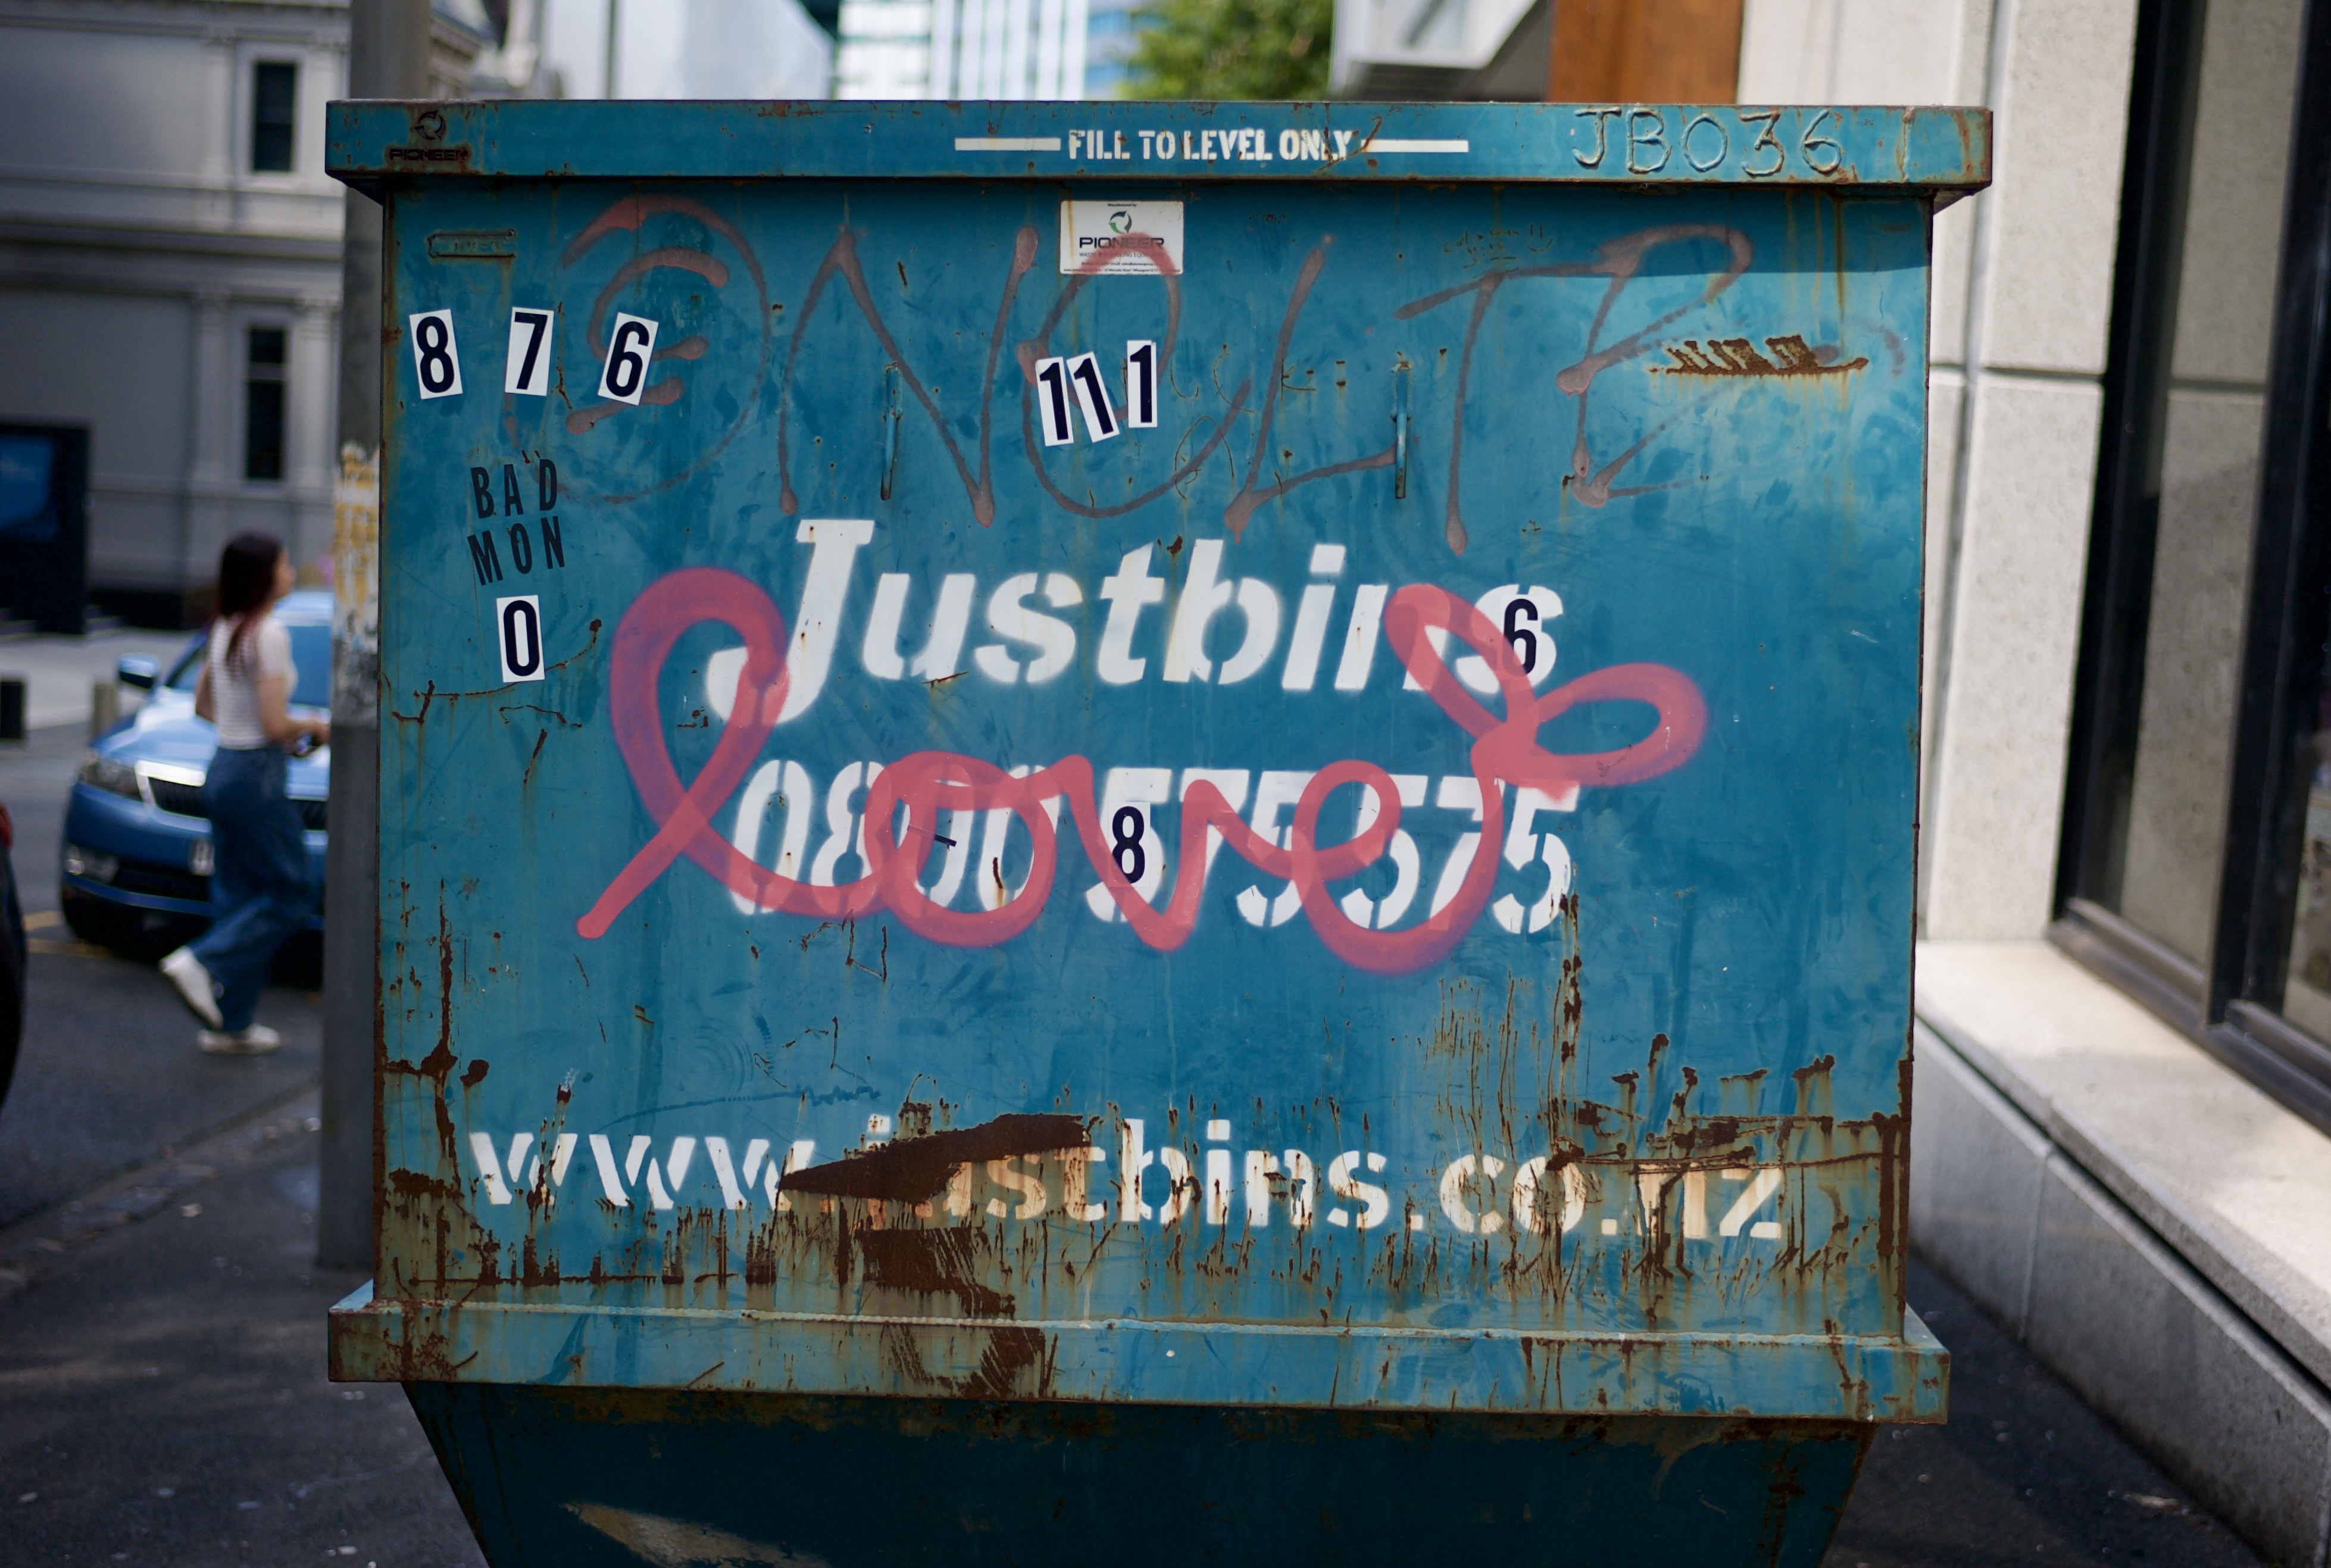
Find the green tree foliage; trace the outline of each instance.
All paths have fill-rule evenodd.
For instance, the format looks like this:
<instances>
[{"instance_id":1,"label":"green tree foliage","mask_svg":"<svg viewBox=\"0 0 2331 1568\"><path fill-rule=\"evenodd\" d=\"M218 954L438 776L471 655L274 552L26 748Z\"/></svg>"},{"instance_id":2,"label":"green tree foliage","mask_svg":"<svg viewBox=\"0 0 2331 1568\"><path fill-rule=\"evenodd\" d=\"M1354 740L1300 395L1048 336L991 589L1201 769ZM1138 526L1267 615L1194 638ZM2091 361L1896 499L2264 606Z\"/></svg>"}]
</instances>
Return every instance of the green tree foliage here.
<instances>
[{"instance_id":1,"label":"green tree foliage","mask_svg":"<svg viewBox=\"0 0 2331 1568\"><path fill-rule=\"evenodd\" d=\"M1327 95L1333 0L1147 0L1135 12L1138 41L1126 96L1137 99L1261 100L1320 99Z\"/></svg>"}]
</instances>

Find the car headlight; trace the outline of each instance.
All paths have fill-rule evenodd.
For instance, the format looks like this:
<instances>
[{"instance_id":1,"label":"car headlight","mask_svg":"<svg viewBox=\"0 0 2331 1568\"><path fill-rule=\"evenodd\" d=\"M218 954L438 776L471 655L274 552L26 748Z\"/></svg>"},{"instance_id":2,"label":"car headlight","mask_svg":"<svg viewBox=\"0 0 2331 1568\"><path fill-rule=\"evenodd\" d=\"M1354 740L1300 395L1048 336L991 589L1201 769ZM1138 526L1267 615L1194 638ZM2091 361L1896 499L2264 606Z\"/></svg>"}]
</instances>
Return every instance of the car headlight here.
<instances>
[{"instance_id":1,"label":"car headlight","mask_svg":"<svg viewBox=\"0 0 2331 1568\"><path fill-rule=\"evenodd\" d=\"M78 781L101 790L135 799L141 794L135 768L130 764L92 750L87 754L76 775Z\"/></svg>"}]
</instances>

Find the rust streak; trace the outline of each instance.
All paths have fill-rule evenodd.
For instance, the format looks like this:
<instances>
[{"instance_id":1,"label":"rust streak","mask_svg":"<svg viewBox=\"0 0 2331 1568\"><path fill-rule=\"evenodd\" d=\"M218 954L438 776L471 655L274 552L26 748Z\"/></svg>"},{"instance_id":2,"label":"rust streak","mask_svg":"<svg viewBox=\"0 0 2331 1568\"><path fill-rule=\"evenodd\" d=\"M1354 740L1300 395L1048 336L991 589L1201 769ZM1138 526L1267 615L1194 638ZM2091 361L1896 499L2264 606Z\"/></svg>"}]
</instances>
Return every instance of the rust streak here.
<instances>
[{"instance_id":1,"label":"rust streak","mask_svg":"<svg viewBox=\"0 0 2331 1568\"><path fill-rule=\"evenodd\" d=\"M1867 356L1840 362L1835 345L1809 346L1800 334L1765 337L1765 342L1774 357L1758 353L1748 338L1709 339L1706 344L1689 338L1665 347L1673 364L1651 367L1652 375L1764 378L1841 375L1868 366Z\"/></svg>"}]
</instances>

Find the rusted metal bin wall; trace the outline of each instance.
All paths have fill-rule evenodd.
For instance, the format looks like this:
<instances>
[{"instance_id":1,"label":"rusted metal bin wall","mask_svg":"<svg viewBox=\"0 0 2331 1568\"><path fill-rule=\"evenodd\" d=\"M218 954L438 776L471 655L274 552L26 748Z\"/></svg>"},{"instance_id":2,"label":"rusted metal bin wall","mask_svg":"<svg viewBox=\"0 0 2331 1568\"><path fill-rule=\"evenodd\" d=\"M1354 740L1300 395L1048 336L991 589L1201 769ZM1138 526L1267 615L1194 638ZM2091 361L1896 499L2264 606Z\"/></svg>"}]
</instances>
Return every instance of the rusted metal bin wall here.
<instances>
[{"instance_id":1,"label":"rusted metal bin wall","mask_svg":"<svg viewBox=\"0 0 2331 1568\"><path fill-rule=\"evenodd\" d=\"M386 203L388 356L382 574L380 1239L376 1283L334 1312L334 1375L404 1383L495 1563L1185 1561L1816 1562L1875 1423L1941 1419L1947 1360L1903 1302L1930 213L1987 178L1989 119L1965 110L1551 106L360 103L333 108L332 166Z\"/></svg>"}]
</instances>

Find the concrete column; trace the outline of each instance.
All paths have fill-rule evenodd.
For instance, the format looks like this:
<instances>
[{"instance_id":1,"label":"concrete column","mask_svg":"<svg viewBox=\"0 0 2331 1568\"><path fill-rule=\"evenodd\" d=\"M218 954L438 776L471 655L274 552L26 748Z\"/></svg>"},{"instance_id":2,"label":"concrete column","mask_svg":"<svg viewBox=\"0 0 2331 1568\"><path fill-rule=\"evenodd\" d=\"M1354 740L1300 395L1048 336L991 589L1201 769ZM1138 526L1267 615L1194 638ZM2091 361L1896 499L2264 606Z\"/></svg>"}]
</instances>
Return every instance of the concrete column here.
<instances>
[{"instance_id":1,"label":"concrete column","mask_svg":"<svg viewBox=\"0 0 2331 1568\"><path fill-rule=\"evenodd\" d=\"M2038 936L2050 917L2099 423L2136 8L2135 0L1997 0L1987 79L1995 118L1993 184L1974 215L1964 318L1966 352L1946 603L1928 670L1930 720L1922 851L1922 930L1946 938L1998 939Z\"/></svg>"},{"instance_id":2,"label":"concrete column","mask_svg":"<svg viewBox=\"0 0 2331 1568\"><path fill-rule=\"evenodd\" d=\"M381 208L352 191L347 200L337 421L340 478L334 511L335 599L331 824L327 869L323 1048L323 1145L319 1160L318 1259L327 1265L370 1267L375 1260L377 1101L373 1073L377 1011L378 648L377 544L382 523L376 479L383 398ZM415 100L430 96L431 6L428 0L351 0L348 97Z\"/></svg>"},{"instance_id":3,"label":"concrete column","mask_svg":"<svg viewBox=\"0 0 2331 1568\"><path fill-rule=\"evenodd\" d=\"M229 297L224 290L203 290L195 294L193 318L194 342L190 361L188 466L185 484L185 526L179 572L182 582L207 584L214 577L216 554L225 536L237 455L233 450L236 429L233 346L230 341Z\"/></svg>"},{"instance_id":4,"label":"concrete column","mask_svg":"<svg viewBox=\"0 0 2331 1568\"><path fill-rule=\"evenodd\" d=\"M231 33L222 31L205 36L203 57L205 119L195 133L202 151L199 162L200 187L196 222L205 227L228 227L233 220L233 188L238 174L234 162L238 136L234 40Z\"/></svg>"},{"instance_id":5,"label":"concrete column","mask_svg":"<svg viewBox=\"0 0 2331 1568\"><path fill-rule=\"evenodd\" d=\"M306 566L329 550L332 497L337 467L334 414L337 397L337 300L328 296L310 295L298 300L288 365L287 490L295 521L290 541L296 565Z\"/></svg>"}]
</instances>

